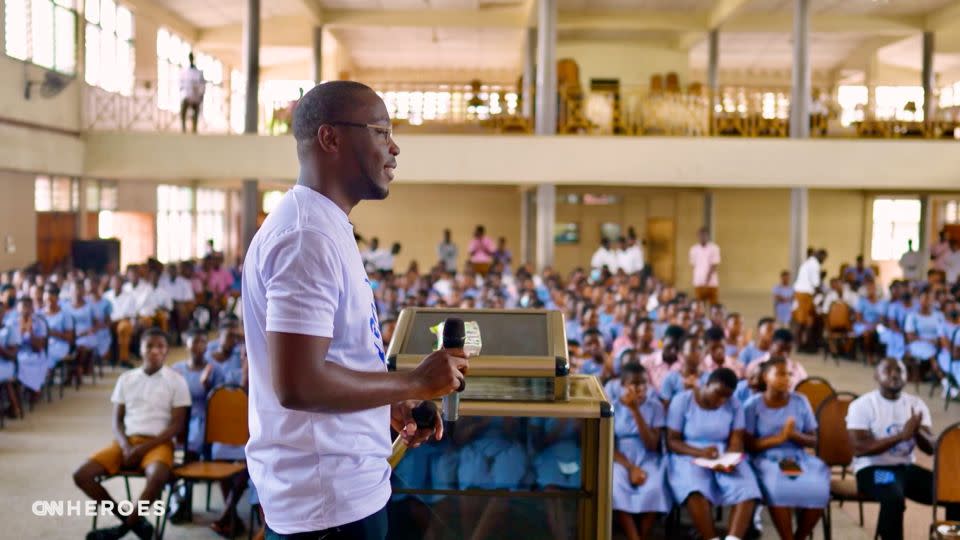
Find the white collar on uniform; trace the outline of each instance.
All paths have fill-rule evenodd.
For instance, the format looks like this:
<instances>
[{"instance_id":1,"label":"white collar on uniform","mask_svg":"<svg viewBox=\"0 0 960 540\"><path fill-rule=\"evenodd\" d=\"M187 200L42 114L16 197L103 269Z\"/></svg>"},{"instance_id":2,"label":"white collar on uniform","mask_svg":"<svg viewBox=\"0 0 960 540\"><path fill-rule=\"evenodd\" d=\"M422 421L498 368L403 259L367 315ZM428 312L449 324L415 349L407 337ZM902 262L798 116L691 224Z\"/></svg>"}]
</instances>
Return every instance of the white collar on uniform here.
<instances>
[{"instance_id":1,"label":"white collar on uniform","mask_svg":"<svg viewBox=\"0 0 960 540\"><path fill-rule=\"evenodd\" d=\"M306 197L312 198L331 212L346 230L353 231L353 226L345 212L331 200L325 196L309 187L297 184L293 188L296 194L305 194Z\"/></svg>"}]
</instances>

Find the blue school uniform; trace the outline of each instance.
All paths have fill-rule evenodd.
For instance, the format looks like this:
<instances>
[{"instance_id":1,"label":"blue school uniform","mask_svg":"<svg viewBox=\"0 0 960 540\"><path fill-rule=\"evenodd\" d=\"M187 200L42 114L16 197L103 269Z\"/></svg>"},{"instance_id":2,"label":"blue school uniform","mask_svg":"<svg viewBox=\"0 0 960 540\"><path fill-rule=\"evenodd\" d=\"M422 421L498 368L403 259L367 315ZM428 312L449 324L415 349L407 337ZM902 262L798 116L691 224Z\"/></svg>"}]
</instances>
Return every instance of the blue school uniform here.
<instances>
[{"instance_id":1,"label":"blue school uniform","mask_svg":"<svg viewBox=\"0 0 960 540\"><path fill-rule=\"evenodd\" d=\"M221 384L241 385L242 381L242 361L239 345L235 346L228 357L222 362L215 359L212 355L220 349L220 345L218 339L209 343L205 355L205 360L219 366L222 371L223 379Z\"/></svg>"},{"instance_id":2,"label":"blue school uniform","mask_svg":"<svg viewBox=\"0 0 960 540\"><path fill-rule=\"evenodd\" d=\"M794 291L792 286L776 285L772 291L774 297L786 297L792 299L786 302L780 301L774 301L774 307L776 321L782 325L789 325L792 317Z\"/></svg>"},{"instance_id":3,"label":"blue school uniform","mask_svg":"<svg viewBox=\"0 0 960 540\"><path fill-rule=\"evenodd\" d=\"M740 348L735 344L724 343L724 353L726 357L733 358L737 358L740 353Z\"/></svg>"},{"instance_id":4,"label":"blue school uniform","mask_svg":"<svg viewBox=\"0 0 960 540\"><path fill-rule=\"evenodd\" d=\"M731 473L720 473L695 465L693 456L670 453L668 466L670 487L676 500L683 502L693 493L700 493L713 504L725 506L760 498L760 491L752 469L746 461L741 462ZM686 444L700 448L715 446L721 453L725 451L731 431L745 428L743 409L737 401L729 400L715 410L704 409L697 404L691 389L677 395L670 403L666 424L668 429L682 433Z\"/></svg>"},{"instance_id":5,"label":"blue school uniform","mask_svg":"<svg viewBox=\"0 0 960 540\"><path fill-rule=\"evenodd\" d=\"M99 323L106 323L106 327L98 329L95 334L97 354L102 357L107 355L110 350L112 343L112 338L109 326L112 312L112 306L108 300L104 298L95 301L92 297L88 301L88 305L90 305L93 311L95 321Z\"/></svg>"},{"instance_id":6,"label":"blue school uniform","mask_svg":"<svg viewBox=\"0 0 960 540\"><path fill-rule=\"evenodd\" d=\"M553 488L578 489L582 487L581 474L581 468L582 459L581 455L579 421L575 419L545 418L531 418L530 427L538 428L544 435L552 435L557 438L554 442L539 452L532 452L533 458L532 463L536 485L542 488Z\"/></svg>"},{"instance_id":7,"label":"blue school uniform","mask_svg":"<svg viewBox=\"0 0 960 540\"><path fill-rule=\"evenodd\" d=\"M613 468L613 509L633 514L644 513L668 513L672 507L673 502L666 487L667 459L657 450L648 450L642 440L632 412L618 399L613 403L615 446L632 464L639 466L646 472L647 478L643 484L635 486L630 483L627 467L615 462ZM665 412L662 404L652 393L648 393L647 399L639 408L640 415L651 429L660 431L666 423Z\"/></svg>"},{"instance_id":8,"label":"blue school uniform","mask_svg":"<svg viewBox=\"0 0 960 540\"><path fill-rule=\"evenodd\" d=\"M194 370L190 368L191 360L186 360L174 364L171 368L181 374L187 382L191 397L191 405L188 432L188 443L187 447L189 451L201 453L205 437L205 423L208 389L200 381L204 369ZM209 388L214 388L222 382L222 372L219 367L215 365L209 379Z\"/></svg>"},{"instance_id":9,"label":"blue school uniform","mask_svg":"<svg viewBox=\"0 0 960 540\"><path fill-rule=\"evenodd\" d=\"M93 333L81 336L80 334L91 330L94 325L94 313L93 309L88 303L80 307L76 307L69 303L61 308L73 319L74 327L74 338L76 346L89 350L93 350L97 348L97 337Z\"/></svg>"},{"instance_id":10,"label":"blue school uniform","mask_svg":"<svg viewBox=\"0 0 960 540\"><path fill-rule=\"evenodd\" d=\"M685 391L684 382L684 377L679 371L671 370L662 381L661 387L659 393L659 397L668 402L672 400L677 395ZM702 387L704 382L703 378L709 375L704 372L698 379Z\"/></svg>"},{"instance_id":11,"label":"blue school uniform","mask_svg":"<svg viewBox=\"0 0 960 540\"><path fill-rule=\"evenodd\" d=\"M655 322L653 325L654 336L655 340L660 341L664 340L666 330L669 326L669 322L664 321L662 322Z\"/></svg>"},{"instance_id":12,"label":"blue school uniform","mask_svg":"<svg viewBox=\"0 0 960 540\"><path fill-rule=\"evenodd\" d=\"M945 321L941 325L938 332L940 338L946 340L949 346L942 348L938 354L937 359L939 365L943 373L951 373L951 357L953 348L960 342L960 325ZM959 365L955 371L960 371Z\"/></svg>"},{"instance_id":13,"label":"blue school uniform","mask_svg":"<svg viewBox=\"0 0 960 540\"><path fill-rule=\"evenodd\" d=\"M457 465L457 479L460 489L466 489L471 487L483 489L516 489L524 487L527 483L528 455L524 445L511 433L507 433L503 418L491 418L489 424L473 439L462 447Z\"/></svg>"},{"instance_id":14,"label":"blue school uniform","mask_svg":"<svg viewBox=\"0 0 960 540\"><path fill-rule=\"evenodd\" d=\"M755 342L751 342L741 351L737 357L740 362L745 366L749 365L755 360L767 354L768 351L762 351L757 347Z\"/></svg>"},{"instance_id":15,"label":"blue school uniform","mask_svg":"<svg viewBox=\"0 0 960 540\"><path fill-rule=\"evenodd\" d=\"M872 302L864 296L859 298L856 306L854 306L855 311L862 317L863 321L855 323L853 327L854 333L856 337L860 337L866 332L869 327L874 326L882 322L883 317L887 311L887 302L881 299Z\"/></svg>"},{"instance_id":16,"label":"blue school uniform","mask_svg":"<svg viewBox=\"0 0 960 540\"><path fill-rule=\"evenodd\" d=\"M16 361L9 359L0 357L0 383L11 381L16 377ZM2 326L0 329L0 344L7 347L10 332L7 326Z\"/></svg>"},{"instance_id":17,"label":"blue school uniform","mask_svg":"<svg viewBox=\"0 0 960 540\"><path fill-rule=\"evenodd\" d=\"M922 361L928 361L936 355L938 347L936 343L939 337L939 328L945 321L942 313L938 311L933 311L928 315L924 315L918 312L908 314L904 328L905 333L915 333L918 339L908 344L907 351L912 358Z\"/></svg>"},{"instance_id":18,"label":"blue school uniform","mask_svg":"<svg viewBox=\"0 0 960 540\"><path fill-rule=\"evenodd\" d=\"M740 379L738 383L733 395L733 399L736 399L740 403L746 403L750 398L758 393L754 389L750 387L747 379Z\"/></svg>"},{"instance_id":19,"label":"blue school uniform","mask_svg":"<svg viewBox=\"0 0 960 540\"><path fill-rule=\"evenodd\" d=\"M17 347L17 378L24 386L33 391L39 391L46 380L49 369L49 363L46 357L45 351L36 351L32 348L28 335L20 333L19 322L17 320L12 324L4 327L5 335L2 340L6 347ZM38 315L33 315L31 334L36 337L47 337L46 322Z\"/></svg>"},{"instance_id":20,"label":"blue school uniform","mask_svg":"<svg viewBox=\"0 0 960 540\"><path fill-rule=\"evenodd\" d=\"M69 341L56 337L51 337L48 341L47 353L50 368L52 369L70 353L71 345ZM73 330L74 323L70 315L62 309L55 314L44 313L42 314L47 324L48 330L61 333Z\"/></svg>"},{"instance_id":21,"label":"blue school uniform","mask_svg":"<svg viewBox=\"0 0 960 540\"><path fill-rule=\"evenodd\" d=\"M603 365L594 361L593 359L588 359L583 362L580 367L578 371L579 374L589 375L600 376L603 370Z\"/></svg>"},{"instance_id":22,"label":"blue school uniform","mask_svg":"<svg viewBox=\"0 0 960 540\"><path fill-rule=\"evenodd\" d=\"M565 321L566 339L569 340L575 340L579 342L582 340L582 333L580 321L576 319L569 319Z\"/></svg>"},{"instance_id":23,"label":"blue school uniform","mask_svg":"<svg viewBox=\"0 0 960 540\"><path fill-rule=\"evenodd\" d=\"M766 504L770 506L797 508L823 508L828 504L830 495L830 470L820 459L807 453L803 447L789 441L751 456L751 462L757 477ZM817 423L808 400L800 394L791 393L787 405L779 408L769 408L762 395L752 396L744 406L746 432L758 439L778 435L789 417L794 417L797 432L809 433L816 431ZM780 460L790 458L797 462L803 472L797 476L787 476L780 471Z\"/></svg>"}]
</instances>

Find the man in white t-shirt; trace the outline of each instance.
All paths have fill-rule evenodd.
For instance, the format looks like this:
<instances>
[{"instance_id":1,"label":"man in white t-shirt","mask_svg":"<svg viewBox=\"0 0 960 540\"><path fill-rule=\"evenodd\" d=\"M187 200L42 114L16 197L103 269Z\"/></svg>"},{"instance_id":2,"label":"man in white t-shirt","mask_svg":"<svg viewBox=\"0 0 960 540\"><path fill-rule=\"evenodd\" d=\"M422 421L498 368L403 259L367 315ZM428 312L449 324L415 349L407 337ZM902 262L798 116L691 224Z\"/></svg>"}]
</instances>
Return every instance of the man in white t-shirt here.
<instances>
[{"instance_id":1,"label":"man in white t-shirt","mask_svg":"<svg viewBox=\"0 0 960 540\"><path fill-rule=\"evenodd\" d=\"M943 258L943 269L945 273L946 284L948 289L955 285L960 277L960 244L957 240L951 239L949 245L949 250Z\"/></svg>"},{"instance_id":2,"label":"man in white t-shirt","mask_svg":"<svg viewBox=\"0 0 960 540\"><path fill-rule=\"evenodd\" d=\"M900 361L889 358L878 363L874 376L880 388L861 396L851 403L846 418L847 427L854 454L853 466L860 492L879 501L880 507L877 529L883 540L898 540L903 538L903 515L906 498L922 504L931 504L933 479L931 471L915 464L914 448L918 448L928 454L932 454L935 445L929 408L920 398L903 392L906 370ZM960 520L960 505L947 505L947 520Z\"/></svg>"},{"instance_id":3,"label":"man in white t-shirt","mask_svg":"<svg viewBox=\"0 0 960 540\"><path fill-rule=\"evenodd\" d=\"M206 81L201 70L196 66L193 53L189 53L188 57L189 65L182 70L180 76L181 104L181 118L182 132L186 133L186 119L188 110L192 112L192 131L196 134L200 108L204 98Z\"/></svg>"},{"instance_id":4,"label":"man in white t-shirt","mask_svg":"<svg viewBox=\"0 0 960 540\"><path fill-rule=\"evenodd\" d=\"M798 343L802 349L809 348L812 341L811 333L816 321L816 313L814 297L820 291L821 283L821 267L827 256L826 250L821 249L812 253L798 269L794 287L795 307L792 314L793 323L797 325L798 331Z\"/></svg>"},{"instance_id":5,"label":"man in white t-shirt","mask_svg":"<svg viewBox=\"0 0 960 540\"><path fill-rule=\"evenodd\" d=\"M612 273L616 273L619 267L615 252L610 247L610 242L608 238L601 238L601 244L591 257L591 268L595 270L602 270L605 266Z\"/></svg>"},{"instance_id":6,"label":"man in white t-shirt","mask_svg":"<svg viewBox=\"0 0 960 540\"><path fill-rule=\"evenodd\" d=\"M710 240L709 230L704 227L698 231L699 241L689 249L689 261L692 268L692 282L696 299L712 305L719 303L719 276L718 269L721 259L719 246Z\"/></svg>"},{"instance_id":7,"label":"man in white t-shirt","mask_svg":"<svg viewBox=\"0 0 960 540\"><path fill-rule=\"evenodd\" d=\"M921 259L920 253L914 250L912 240L908 240L908 250L900 257L899 264L904 279L910 282L915 282L921 279L920 267Z\"/></svg>"},{"instance_id":8,"label":"man in white t-shirt","mask_svg":"<svg viewBox=\"0 0 960 540\"><path fill-rule=\"evenodd\" d=\"M390 494L391 426L412 446L442 435L442 423L418 431L410 413L417 402L449 394L460 386L468 362L440 350L428 356L413 372L388 372L375 301L348 215L360 201L386 199L400 150L392 138L389 115L383 101L367 86L352 81L334 81L316 86L301 98L292 123L300 167L298 184L288 191L257 232L247 252L243 272L242 297L249 372L249 441L246 447L247 464L265 514L268 538L284 538L303 532L307 538L383 539L386 535L386 504Z\"/></svg>"},{"instance_id":9,"label":"man in white t-shirt","mask_svg":"<svg viewBox=\"0 0 960 540\"><path fill-rule=\"evenodd\" d=\"M137 500L149 503L160 499L173 465L173 438L183 432L191 403L190 392L186 381L180 373L164 365L169 347L167 335L154 327L146 331L141 340L142 367L124 372L118 379L111 397L114 408L112 431L115 439L112 444L93 455L73 475L75 484L92 499L102 504L112 504L113 513L123 522L119 526L92 531L85 537L89 540L120 539L132 530L139 538L146 540L153 537L153 528L149 521L135 511L128 516L120 515L115 501L97 479L124 470L143 471L147 484Z\"/></svg>"}]
</instances>

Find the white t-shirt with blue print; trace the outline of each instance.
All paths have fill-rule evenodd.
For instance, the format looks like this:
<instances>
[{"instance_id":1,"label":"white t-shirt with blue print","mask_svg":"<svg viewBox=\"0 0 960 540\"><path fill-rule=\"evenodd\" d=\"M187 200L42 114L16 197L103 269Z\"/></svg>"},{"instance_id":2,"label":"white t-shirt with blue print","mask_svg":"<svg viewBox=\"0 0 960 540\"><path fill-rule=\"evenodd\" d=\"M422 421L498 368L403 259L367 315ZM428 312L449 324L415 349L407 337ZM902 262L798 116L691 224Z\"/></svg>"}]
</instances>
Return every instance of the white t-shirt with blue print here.
<instances>
[{"instance_id":1,"label":"white t-shirt with blue print","mask_svg":"<svg viewBox=\"0 0 960 540\"><path fill-rule=\"evenodd\" d=\"M932 430L932 423L929 409L923 400L913 395L902 393L897 400L888 400L881 395L879 390L875 390L859 397L850 404L846 419L848 430L865 430L871 432L875 439L885 438L901 432L904 424L908 421L914 409L922 415L921 425ZM869 456L854 457L853 466L855 472L870 466L891 466L915 463L914 449L916 443L911 439L895 445L883 453Z\"/></svg>"}]
</instances>

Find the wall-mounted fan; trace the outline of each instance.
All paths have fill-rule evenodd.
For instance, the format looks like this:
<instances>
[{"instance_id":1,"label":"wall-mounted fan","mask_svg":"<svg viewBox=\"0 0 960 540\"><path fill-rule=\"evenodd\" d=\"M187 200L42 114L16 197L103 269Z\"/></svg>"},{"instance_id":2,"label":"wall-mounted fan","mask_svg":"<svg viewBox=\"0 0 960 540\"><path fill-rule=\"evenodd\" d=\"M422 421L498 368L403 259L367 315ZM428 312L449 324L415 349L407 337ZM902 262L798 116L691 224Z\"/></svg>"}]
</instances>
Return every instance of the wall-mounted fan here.
<instances>
[{"instance_id":1,"label":"wall-mounted fan","mask_svg":"<svg viewBox=\"0 0 960 540\"><path fill-rule=\"evenodd\" d=\"M33 94L33 87L39 87L39 95L44 98L50 98L54 97L64 90L75 78L71 77L49 70L44 70L44 74L42 80L32 80L29 76L27 64L24 64L24 98L29 100Z\"/></svg>"}]
</instances>

